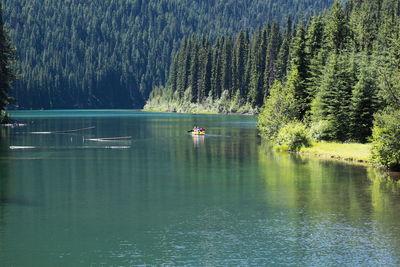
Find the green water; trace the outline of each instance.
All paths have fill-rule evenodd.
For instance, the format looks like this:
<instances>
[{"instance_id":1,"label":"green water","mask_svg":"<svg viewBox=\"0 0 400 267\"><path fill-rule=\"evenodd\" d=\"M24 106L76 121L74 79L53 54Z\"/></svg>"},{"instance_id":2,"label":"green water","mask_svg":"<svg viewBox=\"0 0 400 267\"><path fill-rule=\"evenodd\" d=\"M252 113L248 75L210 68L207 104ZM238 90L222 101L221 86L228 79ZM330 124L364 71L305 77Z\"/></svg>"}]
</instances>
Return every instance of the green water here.
<instances>
[{"instance_id":1,"label":"green water","mask_svg":"<svg viewBox=\"0 0 400 267\"><path fill-rule=\"evenodd\" d=\"M22 111L13 113L15 118L28 123L27 127L2 130L0 145L0 266L203 266L395 266L400 264L400 194L394 183L387 181L375 170L334 161L273 152L257 136L255 117L244 116L156 114L131 111ZM86 139L132 135L132 140L113 142L95 142ZM31 134L35 132L57 131L90 127L96 128L80 132L65 134ZM205 127L209 135L193 137L186 132L195 125Z\"/></svg>"}]
</instances>

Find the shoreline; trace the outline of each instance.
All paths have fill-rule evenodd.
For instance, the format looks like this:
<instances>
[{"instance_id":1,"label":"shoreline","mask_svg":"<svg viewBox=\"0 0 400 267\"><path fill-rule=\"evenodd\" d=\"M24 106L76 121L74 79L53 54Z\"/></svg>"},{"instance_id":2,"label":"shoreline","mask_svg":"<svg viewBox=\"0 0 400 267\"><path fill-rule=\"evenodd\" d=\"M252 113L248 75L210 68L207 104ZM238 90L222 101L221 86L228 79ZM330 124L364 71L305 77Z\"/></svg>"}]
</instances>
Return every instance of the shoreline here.
<instances>
[{"instance_id":1,"label":"shoreline","mask_svg":"<svg viewBox=\"0 0 400 267\"><path fill-rule=\"evenodd\" d=\"M313 142L310 147L302 147L297 153L299 154L332 159L353 163L373 166L380 167L371 160L371 144L369 143L364 144L358 143L348 143L326 142Z\"/></svg>"},{"instance_id":2,"label":"shoreline","mask_svg":"<svg viewBox=\"0 0 400 267\"><path fill-rule=\"evenodd\" d=\"M377 168L381 168L379 166L374 163L373 162L360 159L347 158L345 157L331 155L325 154L317 154L313 153L301 152L302 151L296 152L288 151L288 152L306 156L322 158L326 159L330 159L344 162L354 164L368 166Z\"/></svg>"},{"instance_id":3,"label":"shoreline","mask_svg":"<svg viewBox=\"0 0 400 267\"><path fill-rule=\"evenodd\" d=\"M252 116L256 116L260 113L242 112L228 112L224 113L218 112L208 111L204 111L196 112L198 111L189 112L185 112L167 111L161 110L145 109L141 109L141 111L146 112L162 113L181 114L201 114L220 115L239 115Z\"/></svg>"}]
</instances>

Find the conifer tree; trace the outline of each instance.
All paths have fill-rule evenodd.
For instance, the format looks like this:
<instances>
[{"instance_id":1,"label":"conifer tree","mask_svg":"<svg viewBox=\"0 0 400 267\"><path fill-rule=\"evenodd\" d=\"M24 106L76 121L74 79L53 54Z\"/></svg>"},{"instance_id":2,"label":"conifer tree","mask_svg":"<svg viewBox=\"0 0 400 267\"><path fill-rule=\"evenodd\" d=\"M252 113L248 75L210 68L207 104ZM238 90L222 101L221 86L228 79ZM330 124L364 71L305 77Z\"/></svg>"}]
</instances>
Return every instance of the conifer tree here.
<instances>
[{"instance_id":1,"label":"conifer tree","mask_svg":"<svg viewBox=\"0 0 400 267\"><path fill-rule=\"evenodd\" d=\"M211 47L209 41L207 41L203 50L203 54L205 59L204 61L203 68L201 75L201 82L199 87L198 100L196 100L200 103L202 103L206 97L208 97L210 91L212 86L211 82L212 74L212 56Z\"/></svg>"},{"instance_id":2,"label":"conifer tree","mask_svg":"<svg viewBox=\"0 0 400 267\"><path fill-rule=\"evenodd\" d=\"M174 93L177 89L178 69L178 59L179 53L176 53L171 64L168 81L168 85L167 85Z\"/></svg>"},{"instance_id":3,"label":"conifer tree","mask_svg":"<svg viewBox=\"0 0 400 267\"><path fill-rule=\"evenodd\" d=\"M345 141L349 137L350 123L349 115L350 110L352 82L353 82L349 67L350 63L345 56L338 56L333 51L324 70L324 74L322 75L318 93L312 104L312 121L326 121L328 129L324 129L327 133L326 139Z\"/></svg>"},{"instance_id":4,"label":"conifer tree","mask_svg":"<svg viewBox=\"0 0 400 267\"><path fill-rule=\"evenodd\" d=\"M327 42L327 48L333 50L337 54L344 49L348 40L350 33L349 26L342 7L341 6L340 0L335 0L331 9L331 15L329 16L327 24L325 28L326 32Z\"/></svg>"},{"instance_id":5,"label":"conifer tree","mask_svg":"<svg viewBox=\"0 0 400 267\"><path fill-rule=\"evenodd\" d=\"M322 17L317 15L312 18L308 27L306 35L306 46L305 50L309 61L309 76L306 82L308 94L310 98L314 98L316 94L322 72L324 68L328 51L325 46L324 30L325 24Z\"/></svg>"},{"instance_id":6,"label":"conifer tree","mask_svg":"<svg viewBox=\"0 0 400 267\"><path fill-rule=\"evenodd\" d=\"M274 22L274 23L271 29L271 32L268 38L268 44L266 54L264 73L263 77L264 81L264 85L263 92L264 98L269 95L269 90L273 83L276 79L276 73L277 71L276 66L276 62L280 48L281 44L281 37L280 28L278 22Z\"/></svg>"},{"instance_id":7,"label":"conifer tree","mask_svg":"<svg viewBox=\"0 0 400 267\"><path fill-rule=\"evenodd\" d=\"M377 99L376 95L377 89L377 75L370 60L365 60L362 64L358 76L358 80L353 88L350 109L350 119L351 139L360 142L366 142L368 137L372 134L373 116L377 109Z\"/></svg>"},{"instance_id":8,"label":"conifer tree","mask_svg":"<svg viewBox=\"0 0 400 267\"><path fill-rule=\"evenodd\" d=\"M245 31L241 31L238 35L235 46L234 66L233 75L233 87L240 92L240 97L242 98L246 95L247 91L247 85L245 79L246 74L245 74L248 55L248 49L249 42L247 34Z\"/></svg>"},{"instance_id":9,"label":"conifer tree","mask_svg":"<svg viewBox=\"0 0 400 267\"><path fill-rule=\"evenodd\" d=\"M290 16L287 21L287 23L284 36L280 47L279 50L276 62L276 75L275 75L277 80L283 82L285 77L286 77L288 64L290 47L291 42L292 38L292 21Z\"/></svg>"},{"instance_id":10,"label":"conifer tree","mask_svg":"<svg viewBox=\"0 0 400 267\"><path fill-rule=\"evenodd\" d=\"M250 79L248 97L248 102L254 107L259 107L262 105L263 97L263 77L265 68L265 64L267 45L267 38L269 31L269 27L267 29L258 33L254 39L252 46L251 64L250 75Z\"/></svg>"},{"instance_id":11,"label":"conifer tree","mask_svg":"<svg viewBox=\"0 0 400 267\"><path fill-rule=\"evenodd\" d=\"M222 52L221 54L222 48L223 38L219 38L221 39L218 39L214 48L213 56L212 71L212 94L215 99L217 99L221 96L222 90L222 79L221 81L222 73Z\"/></svg>"},{"instance_id":12,"label":"conifer tree","mask_svg":"<svg viewBox=\"0 0 400 267\"><path fill-rule=\"evenodd\" d=\"M299 119L302 120L305 114L309 109L310 98L308 94L307 87L307 80L309 77L309 68L308 57L306 53L306 47L305 30L301 24L297 30L296 37L294 38L291 50L291 57L290 70L288 74L287 81L287 87L291 87L294 92L297 101L299 105Z\"/></svg>"},{"instance_id":13,"label":"conifer tree","mask_svg":"<svg viewBox=\"0 0 400 267\"><path fill-rule=\"evenodd\" d=\"M179 60L177 87L178 94L181 98L182 97L185 90L187 89L189 80L190 62L191 62L190 51L191 43L189 39L185 39L182 50L180 51Z\"/></svg>"},{"instance_id":14,"label":"conifer tree","mask_svg":"<svg viewBox=\"0 0 400 267\"><path fill-rule=\"evenodd\" d=\"M232 40L231 36L229 36L225 38L224 39L222 51L222 89L223 91L228 90L226 91L230 92L230 96L232 96L232 49L233 47Z\"/></svg>"},{"instance_id":15,"label":"conifer tree","mask_svg":"<svg viewBox=\"0 0 400 267\"><path fill-rule=\"evenodd\" d=\"M198 92L199 72L199 65L200 67L199 60L199 52L200 48L195 38L193 38L192 43L191 52L190 50L191 56L191 64L190 68L189 85L192 91L192 98L191 102L196 102L196 101L198 97Z\"/></svg>"}]
</instances>

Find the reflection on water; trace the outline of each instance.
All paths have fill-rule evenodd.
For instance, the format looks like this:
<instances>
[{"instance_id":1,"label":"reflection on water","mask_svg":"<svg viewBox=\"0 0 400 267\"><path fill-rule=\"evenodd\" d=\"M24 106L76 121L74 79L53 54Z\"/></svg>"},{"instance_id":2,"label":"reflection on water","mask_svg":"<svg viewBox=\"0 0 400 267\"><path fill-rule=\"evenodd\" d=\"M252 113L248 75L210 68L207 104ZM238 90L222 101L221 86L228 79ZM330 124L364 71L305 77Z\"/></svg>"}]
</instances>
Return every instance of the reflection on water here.
<instances>
[{"instance_id":1,"label":"reflection on water","mask_svg":"<svg viewBox=\"0 0 400 267\"><path fill-rule=\"evenodd\" d=\"M205 136L203 135L192 135L193 143L194 143L194 147L198 148L199 147L202 145L204 145L205 141Z\"/></svg>"},{"instance_id":2,"label":"reflection on water","mask_svg":"<svg viewBox=\"0 0 400 267\"><path fill-rule=\"evenodd\" d=\"M0 204L0 261L7 266L78 266L184 265L209 266L243 265L374 266L387 266L400 264L399 192L397 184L385 179L375 170L340 162L274 152L258 138L254 118L243 116L165 114L133 112L92 112L55 111L43 113L35 112L26 130L14 129L1 145L0 197L8 200ZM52 131L84 128L89 126L97 127L87 132L49 135L32 135L28 132ZM211 133L204 136L190 136L186 130L192 125L202 125ZM86 140L115 136L132 136L127 142L90 142ZM8 149L11 147L36 147L33 149ZM25 200L22 206L10 200Z\"/></svg>"},{"instance_id":3,"label":"reflection on water","mask_svg":"<svg viewBox=\"0 0 400 267\"><path fill-rule=\"evenodd\" d=\"M5 246L4 242L2 242L5 238L5 232L7 221L7 204L9 204L12 197L10 190L9 164L8 160L4 160L7 156L9 142L9 138L8 129L0 127L0 261L4 256Z\"/></svg>"},{"instance_id":4,"label":"reflection on water","mask_svg":"<svg viewBox=\"0 0 400 267\"><path fill-rule=\"evenodd\" d=\"M293 240L300 246L307 264L313 265L326 264L325 260L332 261L339 265L399 265L400 231L397 215L392 215L399 212L400 190L399 184L383 172L376 169L363 167L330 160L320 159L292 154L272 152L267 143L263 144L259 154L260 163L264 166L266 193L266 202L291 217L292 230L296 229L298 235ZM319 258L312 254L318 249ZM363 255L367 250L369 255ZM286 219L281 222L285 223Z\"/></svg>"}]
</instances>

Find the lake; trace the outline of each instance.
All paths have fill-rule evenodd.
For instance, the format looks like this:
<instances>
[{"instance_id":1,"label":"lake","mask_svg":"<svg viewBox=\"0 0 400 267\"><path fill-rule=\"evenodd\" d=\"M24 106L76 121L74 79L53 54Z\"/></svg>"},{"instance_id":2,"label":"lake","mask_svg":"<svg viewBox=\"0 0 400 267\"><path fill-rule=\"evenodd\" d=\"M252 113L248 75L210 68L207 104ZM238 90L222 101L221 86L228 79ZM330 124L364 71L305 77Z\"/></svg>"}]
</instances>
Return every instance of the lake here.
<instances>
[{"instance_id":1,"label":"lake","mask_svg":"<svg viewBox=\"0 0 400 267\"><path fill-rule=\"evenodd\" d=\"M275 152L257 136L256 117L235 115L197 115L150 113L125 110L69 110L63 111L13 111L13 117L27 123L26 127L1 130L0 151L0 266L184 266L398 266L400 262L400 191L396 184L374 169L331 160ZM192 136L187 132L196 125L206 128L207 136ZM44 132L63 131L82 128L90 129L69 133L49 134ZM131 140L101 140L97 138L124 137L131 136Z\"/></svg>"}]
</instances>

